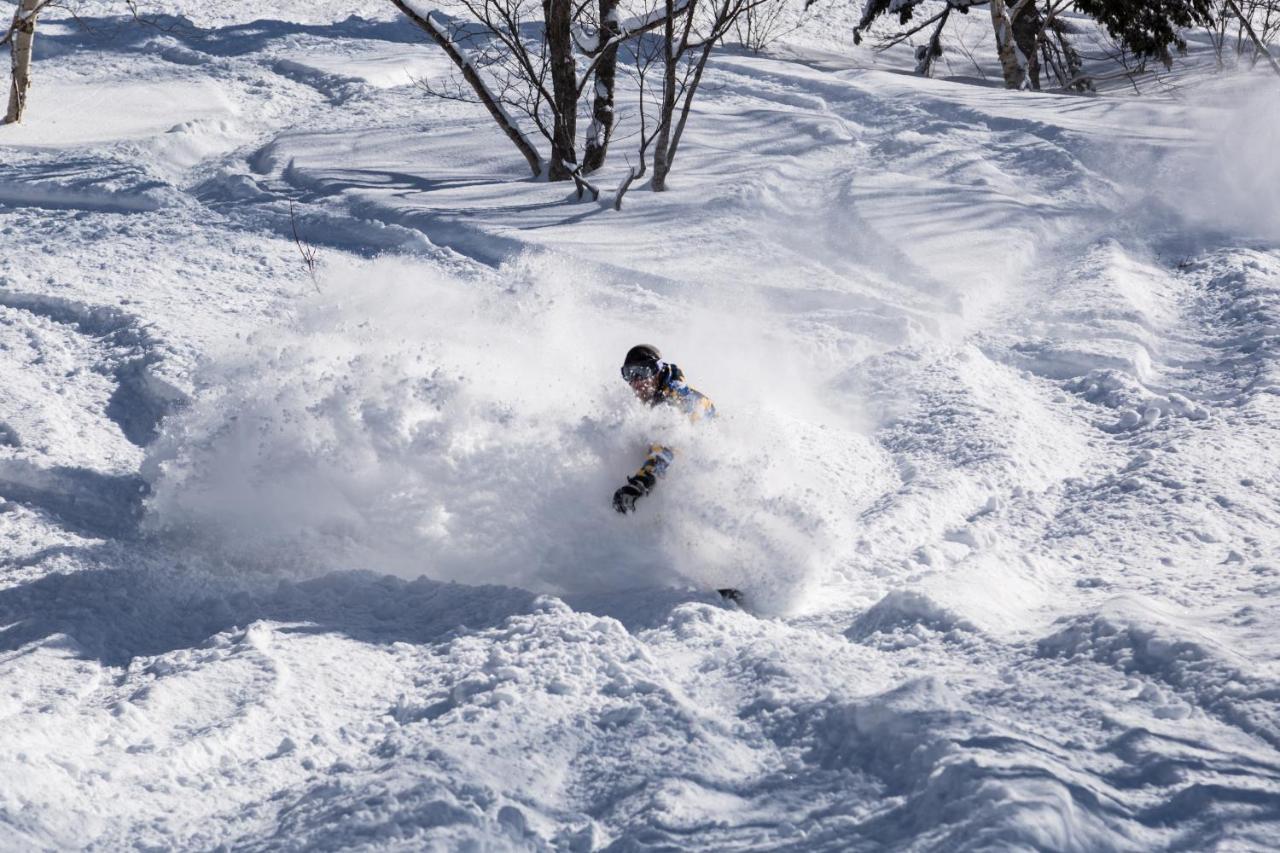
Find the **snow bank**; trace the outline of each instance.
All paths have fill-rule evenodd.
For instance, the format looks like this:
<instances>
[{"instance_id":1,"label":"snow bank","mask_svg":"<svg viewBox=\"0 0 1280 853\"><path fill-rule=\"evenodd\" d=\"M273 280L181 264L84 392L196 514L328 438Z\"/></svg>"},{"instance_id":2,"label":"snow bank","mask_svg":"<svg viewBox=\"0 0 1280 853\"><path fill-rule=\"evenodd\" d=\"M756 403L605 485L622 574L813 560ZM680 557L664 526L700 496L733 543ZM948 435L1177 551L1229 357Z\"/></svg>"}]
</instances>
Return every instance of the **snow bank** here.
<instances>
[{"instance_id":1,"label":"snow bank","mask_svg":"<svg viewBox=\"0 0 1280 853\"><path fill-rule=\"evenodd\" d=\"M146 80L81 78L76 80L40 82L39 96L31 99L29 112L22 124L4 126L0 132L0 141L7 146L45 148L117 142L151 137L175 129L175 116L186 122L227 122L238 111L224 90L210 80L162 79Z\"/></svg>"},{"instance_id":2,"label":"snow bank","mask_svg":"<svg viewBox=\"0 0 1280 853\"><path fill-rule=\"evenodd\" d=\"M396 259L334 268L321 284L326 294L302 309L295 321L259 334L205 366L193 408L167 423L143 470L153 486L147 528L191 538L239 565L308 572L354 567L474 583L491 582L559 592L688 583L705 586L748 585L779 606L824 562L832 523L819 509L825 484L841 475L838 454L827 452L833 437L786 412L795 392L764 405L758 397L786 366L769 369L767 352L736 383L704 384L699 377L698 317L685 318L691 328L668 327L643 292L630 301L573 290L563 259L533 256L507 266L495 276L451 275L436 266ZM615 373L623 352L638 340L658 342L721 407L721 417L694 426L675 410L642 408ZM635 516L619 517L610 507L611 494L640 463L652 440L676 446L679 456L655 494L642 500Z\"/></svg>"}]
</instances>

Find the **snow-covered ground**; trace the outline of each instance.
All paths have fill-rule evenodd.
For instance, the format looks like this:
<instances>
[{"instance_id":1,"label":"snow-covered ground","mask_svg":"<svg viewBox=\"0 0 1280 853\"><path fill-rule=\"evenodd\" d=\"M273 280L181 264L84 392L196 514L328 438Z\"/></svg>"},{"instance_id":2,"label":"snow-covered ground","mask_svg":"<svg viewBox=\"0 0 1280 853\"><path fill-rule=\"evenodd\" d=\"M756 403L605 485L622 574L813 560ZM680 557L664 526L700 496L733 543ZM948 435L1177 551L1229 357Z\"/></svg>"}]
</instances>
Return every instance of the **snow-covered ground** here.
<instances>
[{"instance_id":1,"label":"snow-covered ground","mask_svg":"<svg viewBox=\"0 0 1280 853\"><path fill-rule=\"evenodd\" d=\"M619 213L611 205L628 142L615 146L600 203L575 201L571 187L535 181L478 107L428 98L412 80L447 73L446 61L386 4L308 3L268 21L234 5L173 4L189 21L41 23L29 118L0 138L0 849L1275 849L1280 843L1280 283L1280 101L1273 82L1206 75L1168 91L1088 97L1022 93L908 75L830 46L856 9L793 36L771 57L730 50L714 59L665 195L634 188ZM637 407L616 373L624 351L653 342L715 401L720 417L698 427ZM668 477L633 517L617 517L608 499L656 437L682 449ZM294 246L289 207L322 263L313 284ZM747 610L723 606L713 588L743 587Z\"/></svg>"}]
</instances>

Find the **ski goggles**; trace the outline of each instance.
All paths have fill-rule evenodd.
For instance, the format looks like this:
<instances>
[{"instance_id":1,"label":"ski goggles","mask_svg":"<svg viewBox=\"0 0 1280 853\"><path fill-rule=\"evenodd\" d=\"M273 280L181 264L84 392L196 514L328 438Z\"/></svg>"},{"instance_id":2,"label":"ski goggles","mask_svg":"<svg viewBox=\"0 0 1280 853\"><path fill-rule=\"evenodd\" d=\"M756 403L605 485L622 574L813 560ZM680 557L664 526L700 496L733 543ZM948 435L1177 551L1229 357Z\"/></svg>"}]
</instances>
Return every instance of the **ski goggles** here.
<instances>
[{"instance_id":1,"label":"ski goggles","mask_svg":"<svg viewBox=\"0 0 1280 853\"><path fill-rule=\"evenodd\" d=\"M628 382L647 379L653 377L657 372L657 366L652 364L645 363L625 364L621 369L621 376Z\"/></svg>"}]
</instances>

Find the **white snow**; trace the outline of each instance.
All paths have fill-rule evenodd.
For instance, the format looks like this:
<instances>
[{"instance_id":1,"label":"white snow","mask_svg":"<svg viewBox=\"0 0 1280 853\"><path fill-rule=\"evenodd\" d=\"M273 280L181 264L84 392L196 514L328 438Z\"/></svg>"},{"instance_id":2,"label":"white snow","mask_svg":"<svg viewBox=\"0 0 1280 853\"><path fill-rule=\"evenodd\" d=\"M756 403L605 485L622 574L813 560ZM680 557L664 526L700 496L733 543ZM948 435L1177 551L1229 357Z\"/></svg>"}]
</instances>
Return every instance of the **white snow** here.
<instances>
[{"instance_id":1,"label":"white snow","mask_svg":"<svg viewBox=\"0 0 1280 853\"><path fill-rule=\"evenodd\" d=\"M208 80L167 80L163 78L144 82L122 79L67 82L54 82L39 89L40 97L32 99L29 117L23 124L6 127L5 146L61 149L65 147L129 140L150 140L165 132L191 132L188 123L204 122L235 116L236 110L219 86Z\"/></svg>"},{"instance_id":2,"label":"white snow","mask_svg":"<svg viewBox=\"0 0 1280 853\"><path fill-rule=\"evenodd\" d=\"M713 58L665 194L634 186L616 213L609 194L627 173L632 116L624 97L599 203L577 201L573 186L537 181L479 105L429 99L412 80L447 76L448 61L386 3L279 3L263 21L253 8L169 1L158 26L83 29L53 12L40 24L29 118L0 135L0 849L1274 849L1280 842L1280 502L1280 230L1270 143L1280 132L1277 95L1245 76L1183 75L1178 93L1011 94L964 79L919 79L846 43L854 7L820 11L772 54L727 50ZM616 369L636 342L657 344L718 407L702 424L635 404ZM608 500L655 440L680 450L667 478L624 519ZM321 261L314 283L299 258L294 228ZM743 588L746 610L722 604L715 587Z\"/></svg>"}]
</instances>

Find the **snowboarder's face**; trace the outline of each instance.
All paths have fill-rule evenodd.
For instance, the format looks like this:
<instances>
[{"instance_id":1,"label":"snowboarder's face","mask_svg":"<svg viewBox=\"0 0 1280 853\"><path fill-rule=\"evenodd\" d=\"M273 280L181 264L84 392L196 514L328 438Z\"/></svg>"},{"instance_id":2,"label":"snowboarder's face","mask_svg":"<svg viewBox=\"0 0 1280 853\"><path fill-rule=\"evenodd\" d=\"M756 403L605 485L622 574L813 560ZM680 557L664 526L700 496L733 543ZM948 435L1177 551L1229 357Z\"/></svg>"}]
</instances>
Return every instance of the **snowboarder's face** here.
<instances>
[{"instance_id":1,"label":"snowboarder's face","mask_svg":"<svg viewBox=\"0 0 1280 853\"><path fill-rule=\"evenodd\" d=\"M643 402L650 403L656 399L658 388L658 374L657 365L643 364L628 364L623 366L621 372L624 379L631 388L634 394Z\"/></svg>"},{"instance_id":2,"label":"snowboarder's face","mask_svg":"<svg viewBox=\"0 0 1280 853\"><path fill-rule=\"evenodd\" d=\"M642 377L637 377L627 380L630 387L637 398L643 402L650 402L655 398L657 390L657 378L656 374L652 374Z\"/></svg>"}]
</instances>

